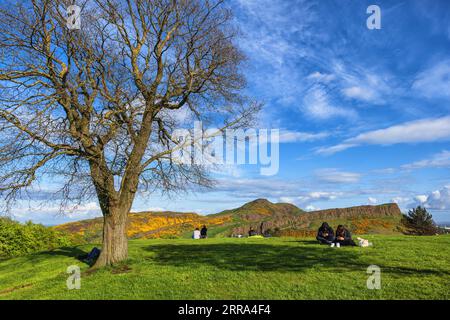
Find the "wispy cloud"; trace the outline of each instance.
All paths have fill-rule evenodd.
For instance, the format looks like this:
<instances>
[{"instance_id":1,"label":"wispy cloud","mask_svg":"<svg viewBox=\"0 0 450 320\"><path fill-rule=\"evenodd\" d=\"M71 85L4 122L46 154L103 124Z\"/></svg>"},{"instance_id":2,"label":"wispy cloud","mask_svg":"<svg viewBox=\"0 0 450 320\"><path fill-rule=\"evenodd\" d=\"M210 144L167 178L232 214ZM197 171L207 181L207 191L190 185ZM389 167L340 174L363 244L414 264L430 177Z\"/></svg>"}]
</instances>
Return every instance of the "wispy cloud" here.
<instances>
[{"instance_id":1,"label":"wispy cloud","mask_svg":"<svg viewBox=\"0 0 450 320\"><path fill-rule=\"evenodd\" d=\"M14 208L12 215L14 218L20 221L26 221L28 220L39 221L45 224L54 224L63 223L69 221L75 221L85 219L89 219L97 217L101 217L101 211L97 202L89 202L82 205L77 205L67 206L63 211L61 206L44 204L32 201L28 205L24 202Z\"/></svg>"},{"instance_id":2,"label":"wispy cloud","mask_svg":"<svg viewBox=\"0 0 450 320\"><path fill-rule=\"evenodd\" d=\"M326 73L322 73L318 71L311 73L307 78L308 80L312 80L323 83L328 83L336 79L336 76L333 74Z\"/></svg>"},{"instance_id":3,"label":"wispy cloud","mask_svg":"<svg viewBox=\"0 0 450 320\"><path fill-rule=\"evenodd\" d=\"M239 178L235 179L219 179L214 191L224 192L233 197L247 200L251 200L257 198L278 198L284 196L290 196L298 192L299 187L302 185L300 181L288 181L280 179L245 178Z\"/></svg>"},{"instance_id":4,"label":"wispy cloud","mask_svg":"<svg viewBox=\"0 0 450 320\"><path fill-rule=\"evenodd\" d=\"M412 163L406 164L401 166L402 169L410 170L428 168L445 168L449 167L450 169L450 151L445 150L432 156L431 158L417 161Z\"/></svg>"},{"instance_id":5,"label":"wispy cloud","mask_svg":"<svg viewBox=\"0 0 450 320\"><path fill-rule=\"evenodd\" d=\"M318 84L316 84L309 90L303 100L303 104L301 106L301 110L310 118L317 120L326 120L332 118L338 117L346 119L355 119L357 115L355 111L351 109L342 107L335 104L331 102L329 95L324 87Z\"/></svg>"},{"instance_id":6,"label":"wispy cloud","mask_svg":"<svg viewBox=\"0 0 450 320\"><path fill-rule=\"evenodd\" d=\"M390 145L404 143L420 143L442 141L446 141L450 140L450 116L440 118L426 119L408 122L382 129L362 133L352 138L346 140L340 144L329 147L323 147L316 150L316 153L328 155L361 145Z\"/></svg>"},{"instance_id":7,"label":"wispy cloud","mask_svg":"<svg viewBox=\"0 0 450 320\"><path fill-rule=\"evenodd\" d=\"M319 202L335 200L347 194L339 191L328 190L325 186L322 190L320 183L315 182L312 185L310 181L290 180L250 178L242 178L240 179L221 179L217 187L214 191L224 192L235 199L241 199L244 201L254 200L256 198L266 198L275 201L294 203L303 207L314 202Z\"/></svg>"},{"instance_id":8,"label":"wispy cloud","mask_svg":"<svg viewBox=\"0 0 450 320\"><path fill-rule=\"evenodd\" d=\"M418 74L412 86L412 90L418 91L419 93L428 98L450 98L450 59L441 61L429 68L425 70Z\"/></svg>"},{"instance_id":9,"label":"wispy cloud","mask_svg":"<svg viewBox=\"0 0 450 320\"><path fill-rule=\"evenodd\" d=\"M318 180L322 182L341 184L342 183L355 183L359 181L362 175L358 173L341 171L335 168L326 168L324 169L316 170L315 175Z\"/></svg>"},{"instance_id":10,"label":"wispy cloud","mask_svg":"<svg viewBox=\"0 0 450 320\"><path fill-rule=\"evenodd\" d=\"M302 142L309 142L321 140L325 138L329 137L330 134L327 132L321 132L315 133L305 132L286 130L281 130L280 135L280 143Z\"/></svg>"},{"instance_id":11,"label":"wispy cloud","mask_svg":"<svg viewBox=\"0 0 450 320\"><path fill-rule=\"evenodd\" d=\"M383 104L387 101L385 99L395 93L396 89L392 89L397 86L392 76L386 71L382 69L369 69L369 68L356 65L345 65L340 62L335 62L333 66L333 71L339 81L342 94L347 98L373 104Z\"/></svg>"},{"instance_id":12,"label":"wispy cloud","mask_svg":"<svg viewBox=\"0 0 450 320\"><path fill-rule=\"evenodd\" d=\"M317 208L312 205L311 202L326 201L335 200L344 194L341 192L334 192L316 191L308 192L297 196L285 197L280 197L279 200L281 202L291 203L296 205L305 206L307 211L317 210Z\"/></svg>"},{"instance_id":13,"label":"wispy cloud","mask_svg":"<svg viewBox=\"0 0 450 320\"><path fill-rule=\"evenodd\" d=\"M266 88L270 88L270 98L276 98L280 100L288 100L298 93L300 80L303 76L302 71L295 67L296 62L308 55L308 48L300 43L316 35L309 30L312 23L317 20L311 2L303 1L297 1L295 5L288 2L277 2L266 0L236 0L239 17L237 21L245 36L240 40L239 45L251 59L253 66L248 71L251 76L253 85L264 92L268 92Z\"/></svg>"}]
</instances>

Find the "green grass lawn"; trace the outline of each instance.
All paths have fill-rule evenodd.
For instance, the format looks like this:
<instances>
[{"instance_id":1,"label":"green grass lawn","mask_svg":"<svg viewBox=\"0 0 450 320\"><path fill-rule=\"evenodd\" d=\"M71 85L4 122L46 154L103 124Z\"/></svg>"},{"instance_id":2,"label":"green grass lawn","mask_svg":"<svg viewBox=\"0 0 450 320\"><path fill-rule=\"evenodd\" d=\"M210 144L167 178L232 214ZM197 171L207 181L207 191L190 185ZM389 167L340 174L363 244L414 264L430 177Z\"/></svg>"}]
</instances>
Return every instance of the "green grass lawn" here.
<instances>
[{"instance_id":1,"label":"green grass lawn","mask_svg":"<svg viewBox=\"0 0 450 320\"><path fill-rule=\"evenodd\" d=\"M331 248L319 245L312 239L279 238L263 239L233 239L229 238L200 240L130 240L130 258L122 265L89 273L87 265L77 260L76 256L91 249L92 246L67 248L0 261L0 299L450 299L450 236L422 237L377 235L365 237L374 242L374 247ZM80 290L68 290L66 286L67 266L80 265L82 272ZM366 286L368 275L366 271L369 264L381 267L381 290L368 290Z\"/></svg>"}]
</instances>

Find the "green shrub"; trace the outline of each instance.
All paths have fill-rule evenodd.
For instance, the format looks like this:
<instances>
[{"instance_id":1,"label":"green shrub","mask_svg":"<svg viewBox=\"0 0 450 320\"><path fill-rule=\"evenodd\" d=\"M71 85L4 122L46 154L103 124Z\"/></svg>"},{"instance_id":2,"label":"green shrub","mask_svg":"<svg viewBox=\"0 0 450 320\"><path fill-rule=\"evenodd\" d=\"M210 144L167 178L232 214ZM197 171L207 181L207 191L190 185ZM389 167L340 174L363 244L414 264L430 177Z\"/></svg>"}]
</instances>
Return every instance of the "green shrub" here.
<instances>
[{"instance_id":1,"label":"green shrub","mask_svg":"<svg viewBox=\"0 0 450 320\"><path fill-rule=\"evenodd\" d=\"M45 250L50 250L58 247L67 246L71 244L68 237L59 232L53 230L40 224L33 224L31 221L24 224L14 221L8 218L0 218L0 257L9 257L22 255Z\"/></svg>"}]
</instances>

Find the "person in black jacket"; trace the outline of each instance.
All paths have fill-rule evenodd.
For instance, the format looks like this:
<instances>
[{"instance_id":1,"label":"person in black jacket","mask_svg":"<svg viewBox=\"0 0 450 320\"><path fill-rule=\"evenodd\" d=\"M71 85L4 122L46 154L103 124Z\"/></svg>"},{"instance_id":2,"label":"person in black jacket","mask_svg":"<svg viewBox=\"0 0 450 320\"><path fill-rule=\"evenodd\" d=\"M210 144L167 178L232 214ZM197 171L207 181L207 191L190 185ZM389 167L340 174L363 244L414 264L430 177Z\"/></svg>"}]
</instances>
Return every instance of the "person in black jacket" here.
<instances>
[{"instance_id":1,"label":"person in black jacket","mask_svg":"<svg viewBox=\"0 0 450 320\"><path fill-rule=\"evenodd\" d=\"M207 237L207 230L206 225L203 225L203 226L200 232L201 236L202 239L206 239Z\"/></svg>"},{"instance_id":2,"label":"person in black jacket","mask_svg":"<svg viewBox=\"0 0 450 320\"><path fill-rule=\"evenodd\" d=\"M333 246L336 245L337 247L344 246L356 246L356 244L352 239L351 234L343 225L339 225L337 229L336 230L335 239L331 245Z\"/></svg>"},{"instance_id":3,"label":"person in black jacket","mask_svg":"<svg viewBox=\"0 0 450 320\"><path fill-rule=\"evenodd\" d=\"M318 230L316 239L322 244L331 244L335 238L334 239L334 234L333 229L329 226L327 222L323 222L321 226Z\"/></svg>"}]
</instances>

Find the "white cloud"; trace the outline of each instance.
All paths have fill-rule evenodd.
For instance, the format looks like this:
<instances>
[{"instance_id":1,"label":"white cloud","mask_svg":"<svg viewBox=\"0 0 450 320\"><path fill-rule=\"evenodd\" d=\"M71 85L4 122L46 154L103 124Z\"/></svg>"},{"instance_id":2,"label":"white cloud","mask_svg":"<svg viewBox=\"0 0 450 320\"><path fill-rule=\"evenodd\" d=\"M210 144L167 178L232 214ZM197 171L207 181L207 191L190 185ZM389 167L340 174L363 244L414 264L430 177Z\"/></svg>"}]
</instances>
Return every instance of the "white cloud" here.
<instances>
[{"instance_id":1,"label":"white cloud","mask_svg":"<svg viewBox=\"0 0 450 320\"><path fill-rule=\"evenodd\" d=\"M330 136L330 133L326 132L316 132L318 133L310 132L293 131L291 130L279 129L279 143L288 143L307 142L311 142L324 139ZM257 132L256 130L251 129L244 132L246 140L247 138L255 144L258 143L260 145L264 143L271 143L272 136L270 130L268 135L261 135L261 131Z\"/></svg>"},{"instance_id":2,"label":"white cloud","mask_svg":"<svg viewBox=\"0 0 450 320\"><path fill-rule=\"evenodd\" d=\"M390 75L383 71L377 70L376 71L368 69L364 66L352 65L345 65L339 62L335 62L333 66L333 72L339 80L340 86L342 87L341 92L346 98L377 104L383 104L385 101L385 97L391 95L393 91L394 81Z\"/></svg>"},{"instance_id":3,"label":"white cloud","mask_svg":"<svg viewBox=\"0 0 450 320\"><path fill-rule=\"evenodd\" d=\"M279 202L290 203L296 205L300 207L304 207L304 210L309 211L321 210L312 204L313 202L322 201L330 201L338 199L344 193L340 192L314 191L312 192L307 192L302 194L298 196L283 196L278 198Z\"/></svg>"},{"instance_id":4,"label":"white cloud","mask_svg":"<svg viewBox=\"0 0 450 320\"><path fill-rule=\"evenodd\" d=\"M368 199L368 204L373 205L378 203L378 200L376 198L370 197Z\"/></svg>"},{"instance_id":5,"label":"white cloud","mask_svg":"<svg viewBox=\"0 0 450 320\"><path fill-rule=\"evenodd\" d=\"M303 132L285 130L281 130L280 135L280 143L301 142L305 142L316 141L328 137L330 134L326 132L313 133Z\"/></svg>"},{"instance_id":6,"label":"white cloud","mask_svg":"<svg viewBox=\"0 0 450 320\"><path fill-rule=\"evenodd\" d=\"M316 150L316 154L330 155L343 151L350 148L358 146L357 144L344 143L329 147L321 147Z\"/></svg>"},{"instance_id":7,"label":"white cloud","mask_svg":"<svg viewBox=\"0 0 450 320\"><path fill-rule=\"evenodd\" d=\"M408 122L383 129L376 130L363 133L353 138L347 139L343 143L333 146L319 148L315 153L324 154L332 154L354 147L367 144L376 145L389 145L403 143L420 143L450 140L450 116L431 119L424 119Z\"/></svg>"},{"instance_id":8,"label":"white cloud","mask_svg":"<svg viewBox=\"0 0 450 320\"><path fill-rule=\"evenodd\" d=\"M439 62L430 68L419 73L414 82L412 86L413 90L417 91L427 98L434 98L439 97L450 98L450 59Z\"/></svg>"},{"instance_id":9,"label":"white cloud","mask_svg":"<svg viewBox=\"0 0 450 320\"><path fill-rule=\"evenodd\" d=\"M442 140L450 139L450 116L434 119L424 119L405 123L384 129L376 130L361 134L354 138L348 140L349 143L360 144L375 144L388 145L400 143L408 143L431 142Z\"/></svg>"},{"instance_id":10,"label":"white cloud","mask_svg":"<svg viewBox=\"0 0 450 320\"><path fill-rule=\"evenodd\" d=\"M312 201L324 201L335 200L340 196L343 194L340 192L331 192L317 191L313 191L297 197L296 196L295 200L301 203L308 203Z\"/></svg>"},{"instance_id":11,"label":"white cloud","mask_svg":"<svg viewBox=\"0 0 450 320\"><path fill-rule=\"evenodd\" d=\"M316 171L315 174L319 181L331 183L355 183L359 181L361 177L361 174L352 172L346 172L337 170L339 169L331 168L327 168L325 169L321 169Z\"/></svg>"},{"instance_id":12,"label":"white cloud","mask_svg":"<svg viewBox=\"0 0 450 320\"><path fill-rule=\"evenodd\" d=\"M350 98L358 99L362 100L367 101L373 100L375 98L375 94L373 90L366 88L358 86L353 86L351 87L345 88L341 91L345 94L344 95Z\"/></svg>"},{"instance_id":13,"label":"white cloud","mask_svg":"<svg viewBox=\"0 0 450 320\"><path fill-rule=\"evenodd\" d=\"M287 2L283 3L266 0L237 0L239 14L237 22L244 35L239 41L239 45L251 60L255 67L248 71L253 72L249 77L255 86L260 88L267 92L267 88L270 87L270 98L274 97L283 104L289 104L298 97L303 88L301 83L305 75L295 66L298 60L306 57L311 49L303 45L309 37L316 36L306 30L316 19L312 5L304 3L298 3L294 6ZM291 41L293 36L298 41Z\"/></svg>"},{"instance_id":14,"label":"white cloud","mask_svg":"<svg viewBox=\"0 0 450 320\"><path fill-rule=\"evenodd\" d=\"M395 197L391 199L391 202L395 203L401 206L402 205L403 205L411 201L412 200L408 197L404 197L398 196L399 197Z\"/></svg>"},{"instance_id":15,"label":"white cloud","mask_svg":"<svg viewBox=\"0 0 450 320\"><path fill-rule=\"evenodd\" d=\"M295 198L289 197L280 197L279 200L279 202L284 203L296 204L295 203Z\"/></svg>"},{"instance_id":16,"label":"white cloud","mask_svg":"<svg viewBox=\"0 0 450 320\"><path fill-rule=\"evenodd\" d=\"M414 197L414 200L419 203L422 204L426 202L428 198L428 196L426 195L418 195Z\"/></svg>"},{"instance_id":17,"label":"white cloud","mask_svg":"<svg viewBox=\"0 0 450 320\"><path fill-rule=\"evenodd\" d=\"M428 209L441 210L446 210L450 209L450 185L446 186L439 190L436 190L427 195L419 195L415 197L415 203L412 204L412 206L421 205Z\"/></svg>"},{"instance_id":18,"label":"white cloud","mask_svg":"<svg viewBox=\"0 0 450 320\"><path fill-rule=\"evenodd\" d=\"M427 168L445 168L450 167L450 151L445 150L441 152L432 156L430 159L426 159L418 161L408 164L402 165L402 168L408 170Z\"/></svg>"},{"instance_id":19,"label":"white cloud","mask_svg":"<svg viewBox=\"0 0 450 320\"><path fill-rule=\"evenodd\" d=\"M307 212L321 210L320 208L316 207L313 205L309 205L305 207L305 211L309 211Z\"/></svg>"},{"instance_id":20,"label":"white cloud","mask_svg":"<svg viewBox=\"0 0 450 320\"><path fill-rule=\"evenodd\" d=\"M24 201L14 208L12 215L16 220L23 221L30 220L35 221L39 221L45 224L57 224L72 221L95 218L102 216L99 205L95 202L91 202L81 205L70 205L63 209L59 206L49 206L42 203L32 202L27 205Z\"/></svg>"},{"instance_id":21,"label":"white cloud","mask_svg":"<svg viewBox=\"0 0 450 320\"><path fill-rule=\"evenodd\" d=\"M316 85L307 93L303 100L303 104L300 109L308 116L313 119L318 120L327 120L331 118L340 117L352 119L356 118L356 113L353 109L348 109L338 106L333 105L330 101L329 97L326 91L320 86Z\"/></svg>"},{"instance_id":22,"label":"white cloud","mask_svg":"<svg viewBox=\"0 0 450 320\"><path fill-rule=\"evenodd\" d=\"M336 79L336 77L334 74L330 74L318 72L317 71L315 72L310 74L307 78L310 80L314 80L319 82L326 83L330 82Z\"/></svg>"}]
</instances>

